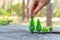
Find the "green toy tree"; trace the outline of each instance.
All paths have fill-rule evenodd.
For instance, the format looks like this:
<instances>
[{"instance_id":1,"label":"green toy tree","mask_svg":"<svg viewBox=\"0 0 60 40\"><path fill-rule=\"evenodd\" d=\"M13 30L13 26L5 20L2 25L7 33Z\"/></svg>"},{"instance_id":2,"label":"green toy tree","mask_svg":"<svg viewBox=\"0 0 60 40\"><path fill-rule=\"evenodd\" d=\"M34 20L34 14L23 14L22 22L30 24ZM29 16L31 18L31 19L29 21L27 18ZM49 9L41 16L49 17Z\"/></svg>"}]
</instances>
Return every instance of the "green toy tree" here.
<instances>
[{"instance_id":1,"label":"green toy tree","mask_svg":"<svg viewBox=\"0 0 60 40\"><path fill-rule=\"evenodd\" d=\"M48 32L48 29L45 27L43 27L42 32Z\"/></svg>"},{"instance_id":2,"label":"green toy tree","mask_svg":"<svg viewBox=\"0 0 60 40\"><path fill-rule=\"evenodd\" d=\"M29 29L31 32L32 33L33 33L35 29L34 22L34 18L31 18L30 22Z\"/></svg>"},{"instance_id":3,"label":"green toy tree","mask_svg":"<svg viewBox=\"0 0 60 40\"><path fill-rule=\"evenodd\" d=\"M51 32L53 31L53 27L51 25L49 28L50 33Z\"/></svg>"},{"instance_id":4,"label":"green toy tree","mask_svg":"<svg viewBox=\"0 0 60 40\"><path fill-rule=\"evenodd\" d=\"M40 32L42 27L41 28L41 24L39 20L40 19L37 20L36 31Z\"/></svg>"}]
</instances>

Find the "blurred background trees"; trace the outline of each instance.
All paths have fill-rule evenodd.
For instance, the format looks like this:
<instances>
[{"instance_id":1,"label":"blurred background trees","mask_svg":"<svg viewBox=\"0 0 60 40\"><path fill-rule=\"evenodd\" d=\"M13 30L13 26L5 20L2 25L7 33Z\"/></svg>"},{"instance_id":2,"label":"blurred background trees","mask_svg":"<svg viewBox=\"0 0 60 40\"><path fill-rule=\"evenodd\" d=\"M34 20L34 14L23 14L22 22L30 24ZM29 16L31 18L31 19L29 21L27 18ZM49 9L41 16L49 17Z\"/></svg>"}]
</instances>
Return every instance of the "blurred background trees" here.
<instances>
[{"instance_id":1,"label":"blurred background trees","mask_svg":"<svg viewBox=\"0 0 60 40\"><path fill-rule=\"evenodd\" d=\"M29 9L28 8L29 0L0 0L0 4L1 2L0 7L0 17L4 17L2 16L6 17L7 16L12 18L12 20L13 18L15 22L16 21L17 23L17 21L21 24L22 23L29 24L29 18L30 20L29 15ZM55 24L59 24L60 20L59 22L60 18L60 10L59 12L60 8L60 3L59 5L60 1L60 0L51 0L51 2L45 7L40 11L38 13L34 19L35 19L35 21L39 18L40 19L43 26L54 26ZM44 19L44 20L43 21L43 19Z\"/></svg>"}]
</instances>

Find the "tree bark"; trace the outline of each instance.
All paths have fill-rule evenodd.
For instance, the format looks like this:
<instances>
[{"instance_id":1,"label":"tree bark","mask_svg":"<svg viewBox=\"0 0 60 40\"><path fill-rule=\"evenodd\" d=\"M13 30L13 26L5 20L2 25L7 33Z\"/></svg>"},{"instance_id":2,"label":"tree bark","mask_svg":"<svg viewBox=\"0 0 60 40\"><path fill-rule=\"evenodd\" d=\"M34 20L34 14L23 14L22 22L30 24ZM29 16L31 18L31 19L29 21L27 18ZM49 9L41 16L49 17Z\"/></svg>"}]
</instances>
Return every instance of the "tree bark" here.
<instances>
[{"instance_id":1,"label":"tree bark","mask_svg":"<svg viewBox=\"0 0 60 40\"><path fill-rule=\"evenodd\" d=\"M27 20L29 20L29 9L28 8L29 0L27 0Z\"/></svg>"},{"instance_id":2,"label":"tree bark","mask_svg":"<svg viewBox=\"0 0 60 40\"><path fill-rule=\"evenodd\" d=\"M6 2L7 1L3 0L3 4L2 8L4 11L3 17L4 15L5 17L5 6Z\"/></svg>"},{"instance_id":3,"label":"tree bark","mask_svg":"<svg viewBox=\"0 0 60 40\"><path fill-rule=\"evenodd\" d=\"M21 19L20 21L20 0L18 0L17 12L16 10L18 17L18 21L20 24Z\"/></svg>"},{"instance_id":4,"label":"tree bark","mask_svg":"<svg viewBox=\"0 0 60 40\"><path fill-rule=\"evenodd\" d=\"M18 4L17 11L18 17L20 17L20 0L18 0Z\"/></svg>"},{"instance_id":5,"label":"tree bark","mask_svg":"<svg viewBox=\"0 0 60 40\"><path fill-rule=\"evenodd\" d=\"M44 17L44 9L41 9L40 13L40 17Z\"/></svg>"},{"instance_id":6,"label":"tree bark","mask_svg":"<svg viewBox=\"0 0 60 40\"><path fill-rule=\"evenodd\" d=\"M11 12L10 16L13 16L12 10L13 12L12 4L13 0L10 0L10 14Z\"/></svg>"},{"instance_id":7,"label":"tree bark","mask_svg":"<svg viewBox=\"0 0 60 40\"><path fill-rule=\"evenodd\" d=\"M25 0L23 0L22 3L22 19L24 22L25 16Z\"/></svg>"},{"instance_id":8,"label":"tree bark","mask_svg":"<svg viewBox=\"0 0 60 40\"><path fill-rule=\"evenodd\" d=\"M52 8L52 4L50 2L47 6L46 10L47 12L46 11L47 15L47 26L52 26L52 15L53 11Z\"/></svg>"}]
</instances>

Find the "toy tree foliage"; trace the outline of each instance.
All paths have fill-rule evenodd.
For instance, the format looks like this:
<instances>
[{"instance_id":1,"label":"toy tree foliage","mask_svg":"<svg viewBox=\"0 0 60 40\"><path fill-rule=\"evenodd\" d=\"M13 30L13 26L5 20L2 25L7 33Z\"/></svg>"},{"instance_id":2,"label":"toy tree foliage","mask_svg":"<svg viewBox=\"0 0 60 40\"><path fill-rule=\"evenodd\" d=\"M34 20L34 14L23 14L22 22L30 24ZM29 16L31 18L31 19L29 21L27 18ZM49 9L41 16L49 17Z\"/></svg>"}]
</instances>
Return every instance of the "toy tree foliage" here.
<instances>
[{"instance_id":1,"label":"toy tree foliage","mask_svg":"<svg viewBox=\"0 0 60 40\"><path fill-rule=\"evenodd\" d=\"M43 27L42 32L48 32L48 29L45 27Z\"/></svg>"},{"instance_id":2,"label":"toy tree foliage","mask_svg":"<svg viewBox=\"0 0 60 40\"><path fill-rule=\"evenodd\" d=\"M31 32L34 32L35 28L34 23L34 18L31 18L30 22L29 29Z\"/></svg>"},{"instance_id":3,"label":"toy tree foliage","mask_svg":"<svg viewBox=\"0 0 60 40\"><path fill-rule=\"evenodd\" d=\"M50 33L51 32L53 31L53 27L51 25L49 28Z\"/></svg>"},{"instance_id":4,"label":"toy tree foliage","mask_svg":"<svg viewBox=\"0 0 60 40\"><path fill-rule=\"evenodd\" d=\"M41 28L41 24L38 18L37 22L36 29L39 33L40 32L42 27Z\"/></svg>"}]
</instances>

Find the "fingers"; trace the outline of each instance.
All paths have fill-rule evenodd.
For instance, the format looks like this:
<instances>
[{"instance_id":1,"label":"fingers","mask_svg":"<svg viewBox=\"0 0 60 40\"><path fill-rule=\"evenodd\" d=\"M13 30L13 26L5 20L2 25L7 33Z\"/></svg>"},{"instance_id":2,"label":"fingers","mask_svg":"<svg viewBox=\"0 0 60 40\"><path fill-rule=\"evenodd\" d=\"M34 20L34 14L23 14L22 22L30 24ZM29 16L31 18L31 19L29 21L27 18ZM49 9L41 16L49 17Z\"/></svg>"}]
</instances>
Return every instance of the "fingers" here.
<instances>
[{"instance_id":1,"label":"fingers","mask_svg":"<svg viewBox=\"0 0 60 40\"><path fill-rule=\"evenodd\" d=\"M33 18L38 12L38 11L42 9L43 8L42 4L39 3L37 7L35 9L33 13Z\"/></svg>"},{"instance_id":2,"label":"fingers","mask_svg":"<svg viewBox=\"0 0 60 40\"><path fill-rule=\"evenodd\" d=\"M29 16L30 18L33 17L33 10L29 10Z\"/></svg>"},{"instance_id":3,"label":"fingers","mask_svg":"<svg viewBox=\"0 0 60 40\"><path fill-rule=\"evenodd\" d=\"M33 7L31 8L29 8L29 16L30 18L33 17Z\"/></svg>"},{"instance_id":4,"label":"fingers","mask_svg":"<svg viewBox=\"0 0 60 40\"><path fill-rule=\"evenodd\" d=\"M33 12L34 6L34 2L31 2L34 0L30 0L32 1L29 1L29 17L33 17Z\"/></svg>"},{"instance_id":5,"label":"fingers","mask_svg":"<svg viewBox=\"0 0 60 40\"><path fill-rule=\"evenodd\" d=\"M46 1L42 0L37 1L33 0L30 0L29 3L29 17L34 17L37 13L37 12L43 8L44 6L48 4L50 0L44 0Z\"/></svg>"},{"instance_id":6,"label":"fingers","mask_svg":"<svg viewBox=\"0 0 60 40\"><path fill-rule=\"evenodd\" d=\"M50 2L50 0L44 0L46 1L42 0L41 0L38 5L35 9L33 13L33 17L37 14L39 10L40 10Z\"/></svg>"}]
</instances>

